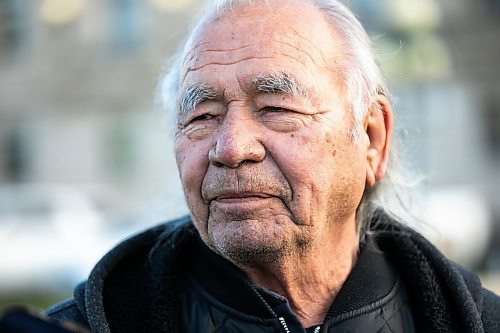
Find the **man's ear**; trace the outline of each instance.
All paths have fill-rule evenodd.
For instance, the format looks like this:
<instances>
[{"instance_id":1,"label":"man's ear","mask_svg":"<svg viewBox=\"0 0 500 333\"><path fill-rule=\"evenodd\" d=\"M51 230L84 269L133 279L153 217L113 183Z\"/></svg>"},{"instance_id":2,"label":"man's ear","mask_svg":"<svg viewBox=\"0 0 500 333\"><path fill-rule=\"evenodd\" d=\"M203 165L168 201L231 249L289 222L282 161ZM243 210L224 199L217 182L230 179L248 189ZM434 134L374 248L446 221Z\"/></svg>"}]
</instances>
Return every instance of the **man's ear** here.
<instances>
[{"instance_id":1,"label":"man's ear","mask_svg":"<svg viewBox=\"0 0 500 333\"><path fill-rule=\"evenodd\" d=\"M366 180L367 186L372 186L384 176L387 167L389 151L392 139L393 119L392 107L387 97L383 95L378 95L372 104L364 120L364 129L369 141L367 149Z\"/></svg>"}]
</instances>

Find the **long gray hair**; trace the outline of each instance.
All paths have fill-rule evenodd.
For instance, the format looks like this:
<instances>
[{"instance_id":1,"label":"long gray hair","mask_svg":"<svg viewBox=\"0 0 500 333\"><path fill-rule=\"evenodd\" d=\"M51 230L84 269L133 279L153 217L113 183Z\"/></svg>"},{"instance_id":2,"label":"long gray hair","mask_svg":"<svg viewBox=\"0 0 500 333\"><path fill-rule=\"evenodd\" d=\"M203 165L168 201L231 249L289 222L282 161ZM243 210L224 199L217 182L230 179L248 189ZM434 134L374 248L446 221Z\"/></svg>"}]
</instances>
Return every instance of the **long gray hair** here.
<instances>
[{"instance_id":1,"label":"long gray hair","mask_svg":"<svg viewBox=\"0 0 500 333\"><path fill-rule=\"evenodd\" d=\"M343 86L346 101L354 120L354 124L350 134L355 145L362 130L362 122L366 114L371 107L377 107L376 100L377 96L381 94L389 97L389 92L384 77L376 59L371 40L365 30L352 12L343 4L337 0L301 0L311 3L324 13L330 21L334 29L342 36L346 52L344 58L340 60L339 64L343 77ZM366 189L357 210L356 220L362 236L368 231L369 223L376 212L382 211L396 219L406 210L404 202L404 189L408 183L402 173L397 152L396 142L392 142L394 147L390 150L389 161L385 176L372 187ZM169 68L161 78L158 91L159 100L164 108L176 115L179 110L178 92L180 67L190 40L201 25L208 19L216 15L222 15L225 10L229 10L240 3L251 5L255 0L215 0L210 2L208 7L199 23L192 31L184 45L173 58ZM258 0L269 3L274 0Z\"/></svg>"}]
</instances>

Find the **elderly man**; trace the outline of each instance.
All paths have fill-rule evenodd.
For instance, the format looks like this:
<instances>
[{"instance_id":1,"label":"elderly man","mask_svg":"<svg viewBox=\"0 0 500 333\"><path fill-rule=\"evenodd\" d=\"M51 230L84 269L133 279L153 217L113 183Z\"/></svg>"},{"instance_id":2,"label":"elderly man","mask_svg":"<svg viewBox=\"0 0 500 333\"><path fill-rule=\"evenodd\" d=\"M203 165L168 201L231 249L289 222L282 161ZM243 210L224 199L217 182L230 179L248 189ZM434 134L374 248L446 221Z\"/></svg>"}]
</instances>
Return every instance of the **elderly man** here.
<instances>
[{"instance_id":1,"label":"elderly man","mask_svg":"<svg viewBox=\"0 0 500 333\"><path fill-rule=\"evenodd\" d=\"M176 160L191 216L149 230L121 244L102 259L85 283L76 288L74 299L56 306L47 312L55 320L70 319L88 327L94 332L474 332L500 331L500 299L482 288L477 277L447 260L421 236L392 219L379 201L386 191L383 178L388 168L393 122L393 116L383 79L372 55L366 33L350 11L335 0L242 0L218 2L200 21L162 84L165 103L175 103L177 122L175 141Z\"/></svg>"}]
</instances>

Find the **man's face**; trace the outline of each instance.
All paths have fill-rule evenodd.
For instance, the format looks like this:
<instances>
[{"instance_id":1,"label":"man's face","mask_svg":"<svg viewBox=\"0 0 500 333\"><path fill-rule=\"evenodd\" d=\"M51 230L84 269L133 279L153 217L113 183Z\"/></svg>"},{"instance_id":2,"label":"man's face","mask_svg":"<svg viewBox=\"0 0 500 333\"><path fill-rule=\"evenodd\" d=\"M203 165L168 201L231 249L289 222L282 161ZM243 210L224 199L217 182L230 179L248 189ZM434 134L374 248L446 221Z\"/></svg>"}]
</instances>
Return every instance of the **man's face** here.
<instances>
[{"instance_id":1,"label":"man's face","mask_svg":"<svg viewBox=\"0 0 500 333\"><path fill-rule=\"evenodd\" d=\"M364 143L356 144L349 138L353 123L342 95L341 74L337 64L343 53L341 39L318 10L306 4L289 1L249 6L239 5L206 23L191 42L182 67L180 79L180 95L185 109L181 110L175 145L177 163L188 204L195 224L203 240L215 251L235 262L258 262L293 253L302 253L323 242L335 239L332 235L344 227L354 228L354 216L365 186L366 174L366 148Z\"/></svg>"}]
</instances>

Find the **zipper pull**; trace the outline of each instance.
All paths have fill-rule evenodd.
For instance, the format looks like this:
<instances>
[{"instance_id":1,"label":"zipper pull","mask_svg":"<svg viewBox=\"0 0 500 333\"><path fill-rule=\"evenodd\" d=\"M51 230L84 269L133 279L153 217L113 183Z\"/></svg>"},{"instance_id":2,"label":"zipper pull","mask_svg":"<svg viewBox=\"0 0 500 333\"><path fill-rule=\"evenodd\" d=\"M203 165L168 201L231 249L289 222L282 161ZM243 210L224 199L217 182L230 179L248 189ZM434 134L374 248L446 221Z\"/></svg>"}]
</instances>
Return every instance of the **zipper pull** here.
<instances>
[{"instance_id":1,"label":"zipper pull","mask_svg":"<svg viewBox=\"0 0 500 333\"><path fill-rule=\"evenodd\" d=\"M313 333L319 333L321 328L321 326L317 326L314 331Z\"/></svg>"}]
</instances>

